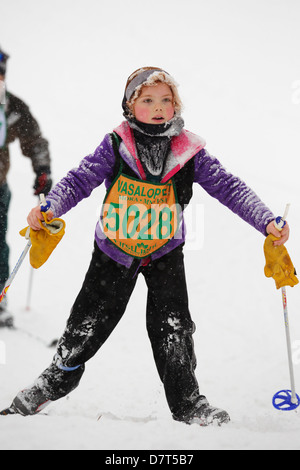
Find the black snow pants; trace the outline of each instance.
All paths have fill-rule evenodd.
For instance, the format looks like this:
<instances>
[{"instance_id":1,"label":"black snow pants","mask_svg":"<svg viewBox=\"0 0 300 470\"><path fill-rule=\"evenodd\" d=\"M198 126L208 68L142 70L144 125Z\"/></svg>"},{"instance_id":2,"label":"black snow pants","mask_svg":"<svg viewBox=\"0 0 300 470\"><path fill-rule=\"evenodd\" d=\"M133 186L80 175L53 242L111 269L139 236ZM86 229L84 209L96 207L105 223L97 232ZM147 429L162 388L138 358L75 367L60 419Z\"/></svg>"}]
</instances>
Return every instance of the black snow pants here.
<instances>
[{"instance_id":1,"label":"black snow pants","mask_svg":"<svg viewBox=\"0 0 300 470\"><path fill-rule=\"evenodd\" d=\"M44 395L50 400L56 400L66 395L77 386L84 371L84 364L93 357L112 332L123 315L137 280L135 260L131 269L113 261L95 246L91 262L82 287L74 304L63 335L58 344L57 352L50 367L44 371L37 381L42 387ZM195 329L188 308L188 300L185 276L182 245L164 256L139 269L138 274L143 273L148 288L147 309L147 330L151 343L156 366L165 390L167 401L174 418L180 420L197 406L199 399L199 388L194 372L196 365L192 335Z\"/></svg>"}]
</instances>

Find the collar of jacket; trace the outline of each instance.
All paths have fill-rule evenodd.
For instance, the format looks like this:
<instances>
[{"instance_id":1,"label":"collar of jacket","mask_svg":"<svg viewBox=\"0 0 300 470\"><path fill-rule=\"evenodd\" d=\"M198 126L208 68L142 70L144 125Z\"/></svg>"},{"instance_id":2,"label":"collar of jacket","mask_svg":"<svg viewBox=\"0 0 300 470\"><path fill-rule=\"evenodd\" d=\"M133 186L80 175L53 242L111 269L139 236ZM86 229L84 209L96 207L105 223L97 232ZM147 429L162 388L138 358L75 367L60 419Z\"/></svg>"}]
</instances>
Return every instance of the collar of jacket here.
<instances>
[{"instance_id":1,"label":"collar of jacket","mask_svg":"<svg viewBox=\"0 0 300 470\"><path fill-rule=\"evenodd\" d=\"M7 115L15 112L18 114L19 109L15 109L14 101L15 102L16 100L18 98L6 89L5 100L4 108Z\"/></svg>"},{"instance_id":2,"label":"collar of jacket","mask_svg":"<svg viewBox=\"0 0 300 470\"><path fill-rule=\"evenodd\" d=\"M206 145L205 139L187 130L183 129L181 133L177 136L172 137L171 142L171 151L168 157L164 173L161 182L163 183L169 180L173 176L192 158ZM134 160L138 169L141 178L145 180L146 176L141 163L138 157L133 132L127 121L123 121L114 131L121 137L122 141L120 147L120 153L123 145L125 146L127 151Z\"/></svg>"},{"instance_id":3,"label":"collar of jacket","mask_svg":"<svg viewBox=\"0 0 300 470\"><path fill-rule=\"evenodd\" d=\"M9 96L7 92L5 92L4 96L2 98L2 102L0 103L2 106L5 112L7 113L9 102Z\"/></svg>"}]
</instances>

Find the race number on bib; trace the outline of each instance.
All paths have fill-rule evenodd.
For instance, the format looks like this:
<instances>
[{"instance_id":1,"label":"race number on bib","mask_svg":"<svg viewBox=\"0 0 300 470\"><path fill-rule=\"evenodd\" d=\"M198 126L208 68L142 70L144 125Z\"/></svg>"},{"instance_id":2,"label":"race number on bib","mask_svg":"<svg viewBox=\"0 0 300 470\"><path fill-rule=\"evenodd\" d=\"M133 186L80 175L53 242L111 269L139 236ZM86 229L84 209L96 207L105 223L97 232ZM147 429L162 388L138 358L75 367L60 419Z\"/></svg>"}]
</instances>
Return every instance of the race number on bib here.
<instances>
[{"instance_id":1,"label":"race number on bib","mask_svg":"<svg viewBox=\"0 0 300 470\"><path fill-rule=\"evenodd\" d=\"M168 242L175 234L178 228L179 220L179 207L176 200L176 191L172 180L165 184L155 184L129 177L121 173L111 187L103 204L101 221L104 234L108 237L111 242L124 252L134 257L141 258L147 257L156 251Z\"/></svg>"}]
</instances>

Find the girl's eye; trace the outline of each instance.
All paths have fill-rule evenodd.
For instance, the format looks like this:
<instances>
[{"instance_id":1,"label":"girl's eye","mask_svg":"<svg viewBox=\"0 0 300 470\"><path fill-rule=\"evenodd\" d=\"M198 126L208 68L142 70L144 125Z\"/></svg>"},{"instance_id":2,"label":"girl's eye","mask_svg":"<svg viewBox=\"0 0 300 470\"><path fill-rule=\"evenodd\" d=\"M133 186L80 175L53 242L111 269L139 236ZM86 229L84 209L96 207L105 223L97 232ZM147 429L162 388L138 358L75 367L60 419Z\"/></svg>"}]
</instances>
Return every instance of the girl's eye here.
<instances>
[{"instance_id":1,"label":"girl's eye","mask_svg":"<svg viewBox=\"0 0 300 470\"><path fill-rule=\"evenodd\" d=\"M145 98L141 101L146 104L151 104L153 103L153 99L149 98ZM162 99L162 103L168 103L172 102L172 99L167 97Z\"/></svg>"}]
</instances>

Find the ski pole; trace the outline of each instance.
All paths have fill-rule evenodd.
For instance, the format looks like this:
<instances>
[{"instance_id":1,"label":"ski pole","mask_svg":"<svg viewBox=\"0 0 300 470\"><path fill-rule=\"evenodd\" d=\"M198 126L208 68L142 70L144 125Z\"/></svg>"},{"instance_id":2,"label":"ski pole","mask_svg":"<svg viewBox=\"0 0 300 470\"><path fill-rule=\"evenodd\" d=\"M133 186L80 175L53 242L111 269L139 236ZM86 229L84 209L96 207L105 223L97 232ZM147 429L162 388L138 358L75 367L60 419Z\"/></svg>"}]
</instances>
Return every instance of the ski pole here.
<instances>
[{"instance_id":1,"label":"ski pole","mask_svg":"<svg viewBox=\"0 0 300 470\"><path fill-rule=\"evenodd\" d=\"M26 310L29 311L30 309L30 304L31 296L33 281L33 269L34 268L30 267L30 271L29 278L27 294L26 306Z\"/></svg>"},{"instance_id":2,"label":"ski pole","mask_svg":"<svg viewBox=\"0 0 300 470\"><path fill-rule=\"evenodd\" d=\"M28 227L25 237L28 241L26 246L21 255L18 261L11 274L7 280L1 293L0 294L0 303L1 303L7 292L12 282L27 254L31 246L30 233L30 227ZM47 212L47 211L50 207L50 202L46 200L44 194L40 194L40 199L41 203L40 204L42 213L43 212Z\"/></svg>"},{"instance_id":3,"label":"ski pole","mask_svg":"<svg viewBox=\"0 0 300 470\"><path fill-rule=\"evenodd\" d=\"M291 386L291 390L282 390L276 393L273 397L273 405L276 409L283 410L292 410L298 407L300 403L300 399L295 390L295 384L293 366L292 359L291 344L289 326L287 303L286 287L284 285L281 289L284 317L287 347L290 378ZM288 212L290 204L287 204L284 215L283 217L277 217L275 221L275 226L280 232L285 225Z\"/></svg>"},{"instance_id":4,"label":"ski pole","mask_svg":"<svg viewBox=\"0 0 300 470\"><path fill-rule=\"evenodd\" d=\"M0 295L0 303L1 303L7 292L17 273L31 246L31 241L29 237L30 230L28 229L25 237L28 241L26 246L19 258L12 272L7 280L3 289Z\"/></svg>"},{"instance_id":5,"label":"ski pole","mask_svg":"<svg viewBox=\"0 0 300 470\"><path fill-rule=\"evenodd\" d=\"M29 311L30 309L30 305L31 295L33 283L33 274L34 270L31 266L30 271L30 273L28 287L27 293L26 310ZM41 210L43 212L47 211L49 209L50 205L50 203L46 201L44 194L40 194L39 199Z\"/></svg>"}]
</instances>

